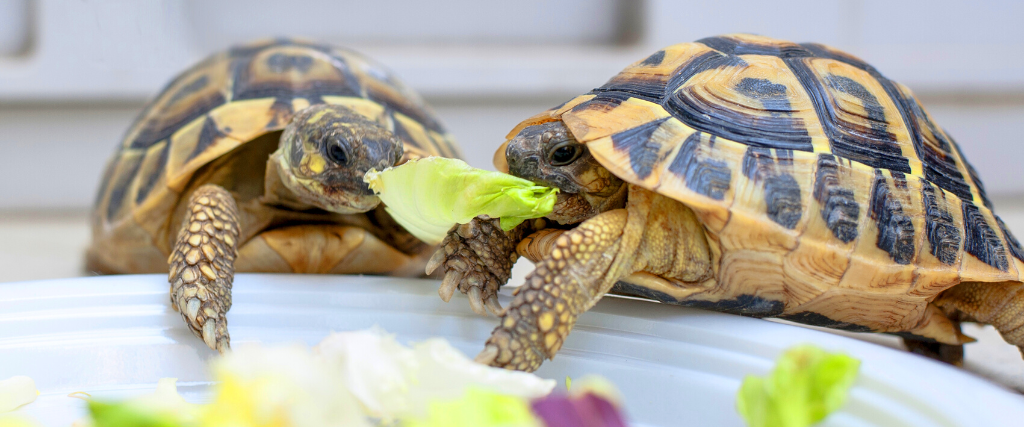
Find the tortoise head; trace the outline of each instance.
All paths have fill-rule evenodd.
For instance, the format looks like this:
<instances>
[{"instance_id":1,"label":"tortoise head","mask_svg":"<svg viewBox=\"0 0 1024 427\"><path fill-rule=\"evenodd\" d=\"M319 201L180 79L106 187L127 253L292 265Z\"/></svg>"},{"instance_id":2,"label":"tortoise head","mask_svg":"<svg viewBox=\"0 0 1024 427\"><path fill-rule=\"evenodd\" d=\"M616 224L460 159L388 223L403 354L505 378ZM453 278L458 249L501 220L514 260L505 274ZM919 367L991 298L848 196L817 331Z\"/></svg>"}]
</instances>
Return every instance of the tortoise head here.
<instances>
[{"instance_id":1,"label":"tortoise head","mask_svg":"<svg viewBox=\"0 0 1024 427\"><path fill-rule=\"evenodd\" d=\"M363 180L364 174L371 169L381 170L395 165L403 156L403 144L395 135L380 125L342 106L318 104L298 112L284 130L278 150L274 154L278 163L278 172L283 183L302 202L330 211L344 214L365 212L374 209L380 202Z\"/></svg>"},{"instance_id":2,"label":"tortoise head","mask_svg":"<svg viewBox=\"0 0 1024 427\"><path fill-rule=\"evenodd\" d=\"M531 181L541 185L558 188L559 192L553 213L547 217L563 224L572 224L580 222L608 210L624 207L627 187L622 180L613 174L593 157L585 144L578 142L562 121L553 121L524 128L515 136L504 144L495 155L495 165L502 171Z\"/></svg>"}]
</instances>

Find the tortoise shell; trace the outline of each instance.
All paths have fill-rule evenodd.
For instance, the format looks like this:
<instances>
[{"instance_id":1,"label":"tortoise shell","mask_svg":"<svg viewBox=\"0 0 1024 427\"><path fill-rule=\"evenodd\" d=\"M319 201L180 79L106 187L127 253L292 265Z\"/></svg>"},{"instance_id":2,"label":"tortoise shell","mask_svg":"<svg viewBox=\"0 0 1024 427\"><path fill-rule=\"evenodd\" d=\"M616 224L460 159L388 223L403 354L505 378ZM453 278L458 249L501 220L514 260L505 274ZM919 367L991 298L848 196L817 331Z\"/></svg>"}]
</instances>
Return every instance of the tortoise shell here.
<instances>
[{"instance_id":1,"label":"tortoise shell","mask_svg":"<svg viewBox=\"0 0 1024 427\"><path fill-rule=\"evenodd\" d=\"M714 276L696 295L691 287L664 285L662 281L631 277L645 288L641 293L662 300L722 308L722 304L735 304L743 314L786 317L806 323L857 330L908 331L938 293L963 281L993 282L1022 280L1024 251L992 209L981 181L954 141L928 114L907 87L883 77L875 68L850 55L820 44L799 44L752 35L734 34L669 46L632 65L595 90L524 121L509 134L509 140L525 127L559 119L602 165L627 182L678 200L694 210L705 229L713 254ZM757 303L726 299L755 295ZM500 168L503 149L495 159Z\"/></svg>"},{"instance_id":2,"label":"tortoise shell","mask_svg":"<svg viewBox=\"0 0 1024 427\"><path fill-rule=\"evenodd\" d=\"M105 170L93 208L93 249L115 245L155 246L165 257L169 249L170 219L197 171L267 134L284 129L293 115L308 106L321 103L342 105L369 119L381 123L404 142L404 160L428 156L461 157L460 150L427 105L384 67L357 53L336 47L295 40L270 40L237 47L212 55L174 78L142 111L128 130Z\"/></svg>"}]
</instances>

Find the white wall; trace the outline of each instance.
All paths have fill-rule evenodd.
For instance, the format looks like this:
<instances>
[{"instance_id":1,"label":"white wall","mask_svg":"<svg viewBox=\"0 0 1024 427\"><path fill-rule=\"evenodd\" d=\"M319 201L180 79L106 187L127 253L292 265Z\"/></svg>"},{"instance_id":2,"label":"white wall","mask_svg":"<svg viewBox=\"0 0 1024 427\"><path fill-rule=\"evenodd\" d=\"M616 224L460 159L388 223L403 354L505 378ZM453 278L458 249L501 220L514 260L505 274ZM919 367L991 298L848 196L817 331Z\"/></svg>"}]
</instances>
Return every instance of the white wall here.
<instances>
[{"instance_id":1,"label":"white wall","mask_svg":"<svg viewBox=\"0 0 1024 427\"><path fill-rule=\"evenodd\" d=\"M628 64L665 45L733 31L753 32L798 41L815 41L834 45L869 61L889 77L905 83L917 92L937 120L955 136L994 196L1006 199L1024 194L1022 159L1024 100L1024 3L1009 1L974 2L934 1L857 1L737 0L710 2L614 0L483 2L470 0L414 1L388 0L362 1L254 1L2 0L0 10L0 209L86 208L91 201L100 170L138 108L172 76L207 53L259 36L302 35L351 46L385 63L427 98L462 144L472 165L489 168L492 151L511 127L525 117L599 85Z\"/></svg>"}]
</instances>

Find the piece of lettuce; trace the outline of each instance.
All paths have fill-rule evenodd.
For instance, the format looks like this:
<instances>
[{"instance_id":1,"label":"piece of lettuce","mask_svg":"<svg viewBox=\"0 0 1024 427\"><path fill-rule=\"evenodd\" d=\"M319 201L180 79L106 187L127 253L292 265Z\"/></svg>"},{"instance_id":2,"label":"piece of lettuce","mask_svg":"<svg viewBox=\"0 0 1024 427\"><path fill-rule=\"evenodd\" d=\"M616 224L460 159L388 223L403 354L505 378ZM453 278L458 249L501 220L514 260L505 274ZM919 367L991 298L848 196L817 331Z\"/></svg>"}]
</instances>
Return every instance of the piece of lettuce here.
<instances>
[{"instance_id":1,"label":"piece of lettuce","mask_svg":"<svg viewBox=\"0 0 1024 427\"><path fill-rule=\"evenodd\" d=\"M175 378L163 378L158 381L157 389L152 393L121 401L90 400L88 405L94 427L183 427L198 426L197 421L202 406L186 402L177 391Z\"/></svg>"},{"instance_id":2,"label":"piece of lettuce","mask_svg":"<svg viewBox=\"0 0 1024 427\"><path fill-rule=\"evenodd\" d=\"M737 409L751 427L806 427L817 423L844 404L849 390L856 378L861 362L847 355L830 353L810 345L803 345L789 349L779 358L773 371L766 377L746 376L737 395Z\"/></svg>"},{"instance_id":3,"label":"piece of lettuce","mask_svg":"<svg viewBox=\"0 0 1024 427\"><path fill-rule=\"evenodd\" d=\"M432 244L440 243L450 228L456 224L464 224L481 215L500 219L500 225L506 232L528 219L543 217L551 213L556 199L557 189L537 185L529 181L506 174L473 168L461 160L437 157L427 157L379 172L372 170L365 175L364 179L385 204L388 212L407 230L422 241Z\"/></svg>"},{"instance_id":4,"label":"piece of lettuce","mask_svg":"<svg viewBox=\"0 0 1024 427\"><path fill-rule=\"evenodd\" d=\"M522 397L502 394L486 389L470 387L463 396L453 399L438 399L431 402L426 417L405 419L400 423L401 427L544 427L531 411L530 403Z\"/></svg>"}]
</instances>

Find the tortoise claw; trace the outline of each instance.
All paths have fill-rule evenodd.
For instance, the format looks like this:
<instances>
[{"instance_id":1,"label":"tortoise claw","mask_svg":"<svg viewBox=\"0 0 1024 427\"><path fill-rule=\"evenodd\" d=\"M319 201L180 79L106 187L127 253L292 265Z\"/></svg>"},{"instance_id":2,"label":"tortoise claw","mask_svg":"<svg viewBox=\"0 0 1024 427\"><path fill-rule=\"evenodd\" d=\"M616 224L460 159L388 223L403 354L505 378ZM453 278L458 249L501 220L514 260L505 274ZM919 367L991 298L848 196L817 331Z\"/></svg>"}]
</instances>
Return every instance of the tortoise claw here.
<instances>
[{"instance_id":1,"label":"tortoise claw","mask_svg":"<svg viewBox=\"0 0 1024 427\"><path fill-rule=\"evenodd\" d=\"M495 316L500 317L504 314L504 310L498 302L496 296L491 296L484 300L485 305L490 312Z\"/></svg>"},{"instance_id":2,"label":"tortoise claw","mask_svg":"<svg viewBox=\"0 0 1024 427\"><path fill-rule=\"evenodd\" d=\"M460 281L461 282L465 272L458 270L452 270L446 274L438 290L439 295L443 301L448 302L450 301L454 292L458 287Z\"/></svg>"},{"instance_id":3,"label":"tortoise claw","mask_svg":"<svg viewBox=\"0 0 1024 427\"><path fill-rule=\"evenodd\" d=\"M442 247L435 251L429 260L426 266L425 273L428 275L432 274L438 267L442 265L447 258L447 255Z\"/></svg>"},{"instance_id":4,"label":"tortoise claw","mask_svg":"<svg viewBox=\"0 0 1024 427\"><path fill-rule=\"evenodd\" d=\"M499 351L498 347L492 344L486 345L484 350L475 357L474 361L481 364L490 366L497 358Z\"/></svg>"},{"instance_id":5,"label":"tortoise claw","mask_svg":"<svg viewBox=\"0 0 1024 427\"><path fill-rule=\"evenodd\" d=\"M482 293L480 287L475 286L471 287L468 293L469 300L472 310L479 315L487 316L488 314L485 308L484 303L482 299Z\"/></svg>"}]
</instances>

